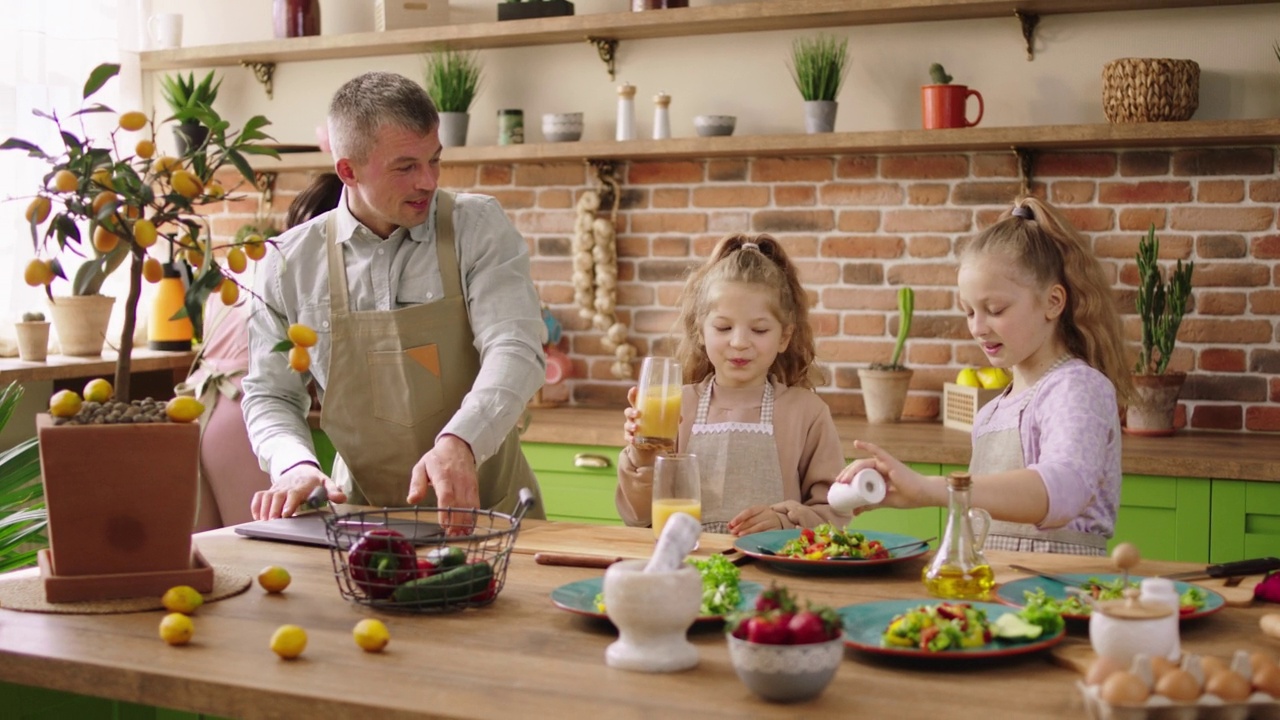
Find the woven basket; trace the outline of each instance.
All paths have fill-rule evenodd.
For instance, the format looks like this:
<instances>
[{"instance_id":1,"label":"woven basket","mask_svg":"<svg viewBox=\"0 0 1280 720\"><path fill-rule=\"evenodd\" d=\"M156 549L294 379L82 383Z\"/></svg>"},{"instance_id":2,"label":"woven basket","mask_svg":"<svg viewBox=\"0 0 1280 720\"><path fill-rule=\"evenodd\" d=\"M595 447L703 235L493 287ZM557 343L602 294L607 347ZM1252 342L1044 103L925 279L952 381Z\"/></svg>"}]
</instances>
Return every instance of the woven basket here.
<instances>
[{"instance_id":1,"label":"woven basket","mask_svg":"<svg viewBox=\"0 0 1280 720\"><path fill-rule=\"evenodd\" d=\"M1103 70L1103 109L1108 120L1113 123L1172 121L1184 121L1190 119L1198 107L1200 65L1190 60L1147 58L1123 58L1108 63Z\"/></svg>"}]
</instances>

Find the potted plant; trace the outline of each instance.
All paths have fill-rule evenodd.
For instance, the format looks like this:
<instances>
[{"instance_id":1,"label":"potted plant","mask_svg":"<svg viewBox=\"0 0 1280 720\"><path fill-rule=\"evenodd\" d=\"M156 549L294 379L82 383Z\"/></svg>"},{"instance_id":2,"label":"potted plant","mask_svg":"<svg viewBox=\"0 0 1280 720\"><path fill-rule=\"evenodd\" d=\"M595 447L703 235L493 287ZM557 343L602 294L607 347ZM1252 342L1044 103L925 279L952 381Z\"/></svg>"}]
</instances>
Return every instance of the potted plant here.
<instances>
[{"instance_id":1,"label":"potted plant","mask_svg":"<svg viewBox=\"0 0 1280 720\"><path fill-rule=\"evenodd\" d=\"M50 325L42 312L24 312L21 321L15 324L15 330L20 360L28 362L42 362L46 360Z\"/></svg>"},{"instance_id":2,"label":"potted plant","mask_svg":"<svg viewBox=\"0 0 1280 720\"><path fill-rule=\"evenodd\" d=\"M1187 374L1168 370L1177 336L1191 292L1194 261L1188 261L1185 267L1180 258L1165 281L1158 263L1159 242L1153 223L1144 239L1140 240L1136 257L1139 279L1136 304L1141 323L1141 346L1133 377L1134 395L1127 408L1125 430L1134 435L1163 436L1172 435L1178 396Z\"/></svg>"},{"instance_id":3,"label":"potted plant","mask_svg":"<svg viewBox=\"0 0 1280 720\"><path fill-rule=\"evenodd\" d=\"M834 130L837 107L836 99L848 71L847 39L839 40L830 36L820 35L815 38L796 38L792 45L791 72L793 79L805 102L806 132L811 133L830 132Z\"/></svg>"},{"instance_id":4,"label":"potted plant","mask_svg":"<svg viewBox=\"0 0 1280 720\"><path fill-rule=\"evenodd\" d=\"M979 92L964 85L952 84L952 78L940 63L933 63L929 70L932 83L921 87L922 121L924 129L934 129L968 127L976 126L982 119L984 112L983 98ZM979 104L979 112L977 118L970 123L967 119L967 98L971 96L976 97Z\"/></svg>"},{"instance_id":5,"label":"potted plant","mask_svg":"<svg viewBox=\"0 0 1280 720\"><path fill-rule=\"evenodd\" d=\"M478 93L482 77L482 67L477 53L451 50L443 50L426 55L424 63L425 88L440 114L440 124L439 135L443 147L465 146L466 140L470 107Z\"/></svg>"},{"instance_id":6,"label":"potted plant","mask_svg":"<svg viewBox=\"0 0 1280 720\"><path fill-rule=\"evenodd\" d=\"M211 71L197 83L193 73L188 73L185 77L181 74L164 76L161 80L161 94L173 113L172 118L180 123L173 129L178 155L186 155L191 147L198 148L205 144L210 129L202 124L198 116L199 111L210 109L217 96L222 79L215 80L215 72Z\"/></svg>"},{"instance_id":7,"label":"potted plant","mask_svg":"<svg viewBox=\"0 0 1280 720\"><path fill-rule=\"evenodd\" d=\"M899 320L897 336L893 354L889 363L876 363L867 368L860 368L858 372L868 421L874 424L891 423L899 421L902 415L910 382L913 372L902 363L904 346L911 327L914 309L914 290L909 287L901 287L898 293Z\"/></svg>"},{"instance_id":8,"label":"potted plant","mask_svg":"<svg viewBox=\"0 0 1280 720\"><path fill-rule=\"evenodd\" d=\"M0 573L35 564L37 551L47 543L43 533L47 520L47 515L44 507L37 442L36 438L30 438L0 453ZM23 389L15 380L0 392L0 431L4 428L23 395Z\"/></svg>"},{"instance_id":9,"label":"potted plant","mask_svg":"<svg viewBox=\"0 0 1280 720\"><path fill-rule=\"evenodd\" d=\"M501 21L545 17L574 15L574 4L566 0L503 0L497 7L497 19Z\"/></svg>"}]
</instances>

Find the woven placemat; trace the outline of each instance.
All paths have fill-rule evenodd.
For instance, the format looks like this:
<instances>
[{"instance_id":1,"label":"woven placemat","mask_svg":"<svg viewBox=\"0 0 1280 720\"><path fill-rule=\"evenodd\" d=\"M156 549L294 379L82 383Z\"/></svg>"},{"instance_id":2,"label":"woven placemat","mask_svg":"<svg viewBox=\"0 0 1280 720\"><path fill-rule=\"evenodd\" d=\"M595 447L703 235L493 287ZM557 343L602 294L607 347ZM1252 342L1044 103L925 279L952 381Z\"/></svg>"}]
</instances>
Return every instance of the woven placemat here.
<instances>
[{"instance_id":1,"label":"woven placemat","mask_svg":"<svg viewBox=\"0 0 1280 720\"><path fill-rule=\"evenodd\" d=\"M163 609L160 597L142 597L52 604L46 601L43 581L37 573L16 577L0 575L0 607L10 610L59 614L109 614L141 612ZM212 592L203 594L206 603L231 597L244 592L251 586L253 576L235 568L223 565L214 565L214 586Z\"/></svg>"}]
</instances>

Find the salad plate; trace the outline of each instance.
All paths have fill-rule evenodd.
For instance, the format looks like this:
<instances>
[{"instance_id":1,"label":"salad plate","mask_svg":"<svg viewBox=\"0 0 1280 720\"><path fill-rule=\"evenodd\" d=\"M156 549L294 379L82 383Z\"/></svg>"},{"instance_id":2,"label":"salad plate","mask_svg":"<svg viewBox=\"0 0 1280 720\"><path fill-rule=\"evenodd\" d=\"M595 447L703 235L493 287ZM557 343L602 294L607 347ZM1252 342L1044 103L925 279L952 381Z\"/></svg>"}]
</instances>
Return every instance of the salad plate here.
<instances>
[{"instance_id":1,"label":"salad plate","mask_svg":"<svg viewBox=\"0 0 1280 720\"><path fill-rule=\"evenodd\" d=\"M600 619L608 619L606 613L599 611L595 602L597 595L603 592L603 575L565 584L552 590L550 599L557 607L572 613ZM741 597L736 610L747 610L753 607L756 599L764 588L758 583L740 579L739 586ZM724 619L724 615L700 615L694 622L701 623L719 622Z\"/></svg>"},{"instance_id":2,"label":"salad plate","mask_svg":"<svg viewBox=\"0 0 1280 720\"><path fill-rule=\"evenodd\" d=\"M807 571L855 572L869 566L879 566L907 561L922 556L930 551L928 541L902 534L847 528L848 533L860 533L869 541L877 541L888 550L888 557L872 559L849 557L826 557L819 559L785 556L780 554L786 544L800 537L801 529L765 531L737 538L733 545L742 552L762 562L790 570Z\"/></svg>"},{"instance_id":3,"label":"salad plate","mask_svg":"<svg viewBox=\"0 0 1280 720\"><path fill-rule=\"evenodd\" d=\"M996 596L1002 602L1015 607L1026 606L1026 593L1042 590L1047 598L1060 602L1068 599L1067 587L1058 581L1038 576L1034 576L1002 584L996 589ZM1180 615L1180 620L1189 620L1205 616L1221 610L1225 603L1223 596L1211 589L1185 582L1173 581L1175 590L1184 601L1184 607ZM1116 573L1062 573L1063 578L1084 587L1092 580L1096 580L1108 589L1101 593L1101 599L1120 599L1122 576ZM1061 614L1069 621L1088 621L1090 608L1084 607L1082 612L1073 612L1065 608ZM1197 590L1202 599L1202 604L1186 604L1188 590ZM1141 581L1143 576L1129 575L1130 583L1136 588Z\"/></svg>"},{"instance_id":4,"label":"salad plate","mask_svg":"<svg viewBox=\"0 0 1280 720\"><path fill-rule=\"evenodd\" d=\"M867 653L919 659L933 662L964 661L980 658L1012 656L1036 652L1051 647L1063 639L1066 630L1061 628L1054 634L1023 641L995 638L979 646L938 651L928 651L915 647L886 646L882 638L891 622L899 615L922 606L937 605L947 601L932 599L891 600L856 604L835 609L844 622L845 646ZM963 601L970 606L985 612L988 623L995 623L1002 615L1019 612L1016 608L991 602ZM949 601L954 605L962 601Z\"/></svg>"}]
</instances>

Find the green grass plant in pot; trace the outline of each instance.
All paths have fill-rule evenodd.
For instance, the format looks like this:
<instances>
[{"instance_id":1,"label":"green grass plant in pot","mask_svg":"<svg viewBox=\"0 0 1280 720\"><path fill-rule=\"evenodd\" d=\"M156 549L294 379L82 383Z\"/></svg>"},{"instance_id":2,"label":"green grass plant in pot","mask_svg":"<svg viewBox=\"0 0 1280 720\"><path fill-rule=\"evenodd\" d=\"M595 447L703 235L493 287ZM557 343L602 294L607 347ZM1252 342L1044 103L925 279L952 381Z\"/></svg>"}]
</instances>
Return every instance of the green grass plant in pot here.
<instances>
[{"instance_id":1,"label":"green grass plant in pot","mask_svg":"<svg viewBox=\"0 0 1280 720\"><path fill-rule=\"evenodd\" d=\"M439 136L443 147L465 146L469 121L469 110L479 91L483 73L478 54L474 52L446 50L426 54L424 61L424 72L425 88L440 114Z\"/></svg>"},{"instance_id":2,"label":"green grass plant in pot","mask_svg":"<svg viewBox=\"0 0 1280 720\"><path fill-rule=\"evenodd\" d=\"M878 424L898 422L902 415L913 371L905 367L903 360L905 344L910 332L914 311L914 290L909 287L901 287L898 292L899 321L896 340L892 357L888 363L874 363L870 367L857 369L869 423Z\"/></svg>"},{"instance_id":3,"label":"green grass plant in pot","mask_svg":"<svg viewBox=\"0 0 1280 720\"><path fill-rule=\"evenodd\" d=\"M44 532L47 522L47 515L43 500L37 439L30 438L0 453L0 574L35 564L37 551L47 544ZM0 391L0 431L4 428L23 395L23 388L15 381Z\"/></svg>"},{"instance_id":4,"label":"green grass plant in pot","mask_svg":"<svg viewBox=\"0 0 1280 720\"><path fill-rule=\"evenodd\" d=\"M1131 434L1150 436L1165 436L1174 434L1177 400L1187 373L1169 370L1177 335L1191 295L1194 261L1183 262L1179 259L1166 280L1159 265L1160 244L1153 223L1145 237L1140 240L1136 258L1139 280L1136 301L1137 312L1141 321L1141 344L1133 375L1134 395L1127 408L1125 430Z\"/></svg>"},{"instance_id":5,"label":"green grass plant in pot","mask_svg":"<svg viewBox=\"0 0 1280 720\"><path fill-rule=\"evenodd\" d=\"M819 35L812 38L797 38L793 41L790 70L794 81L805 103L806 132L810 133L833 132L837 109L837 97L847 74L849 61L847 47L849 41L825 35Z\"/></svg>"},{"instance_id":6,"label":"green grass plant in pot","mask_svg":"<svg viewBox=\"0 0 1280 720\"><path fill-rule=\"evenodd\" d=\"M161 94L173 113L172 118L179 123L174 129L174 134L178 155L187 155L190 148L200 148L206 143L209 129L200 122L199 111L211 109L213 103L217 97L222 79L217 79L214 70L210 72L197 82L193 73L164 76L161 80Z\"/></svg>"}]
</instances>

